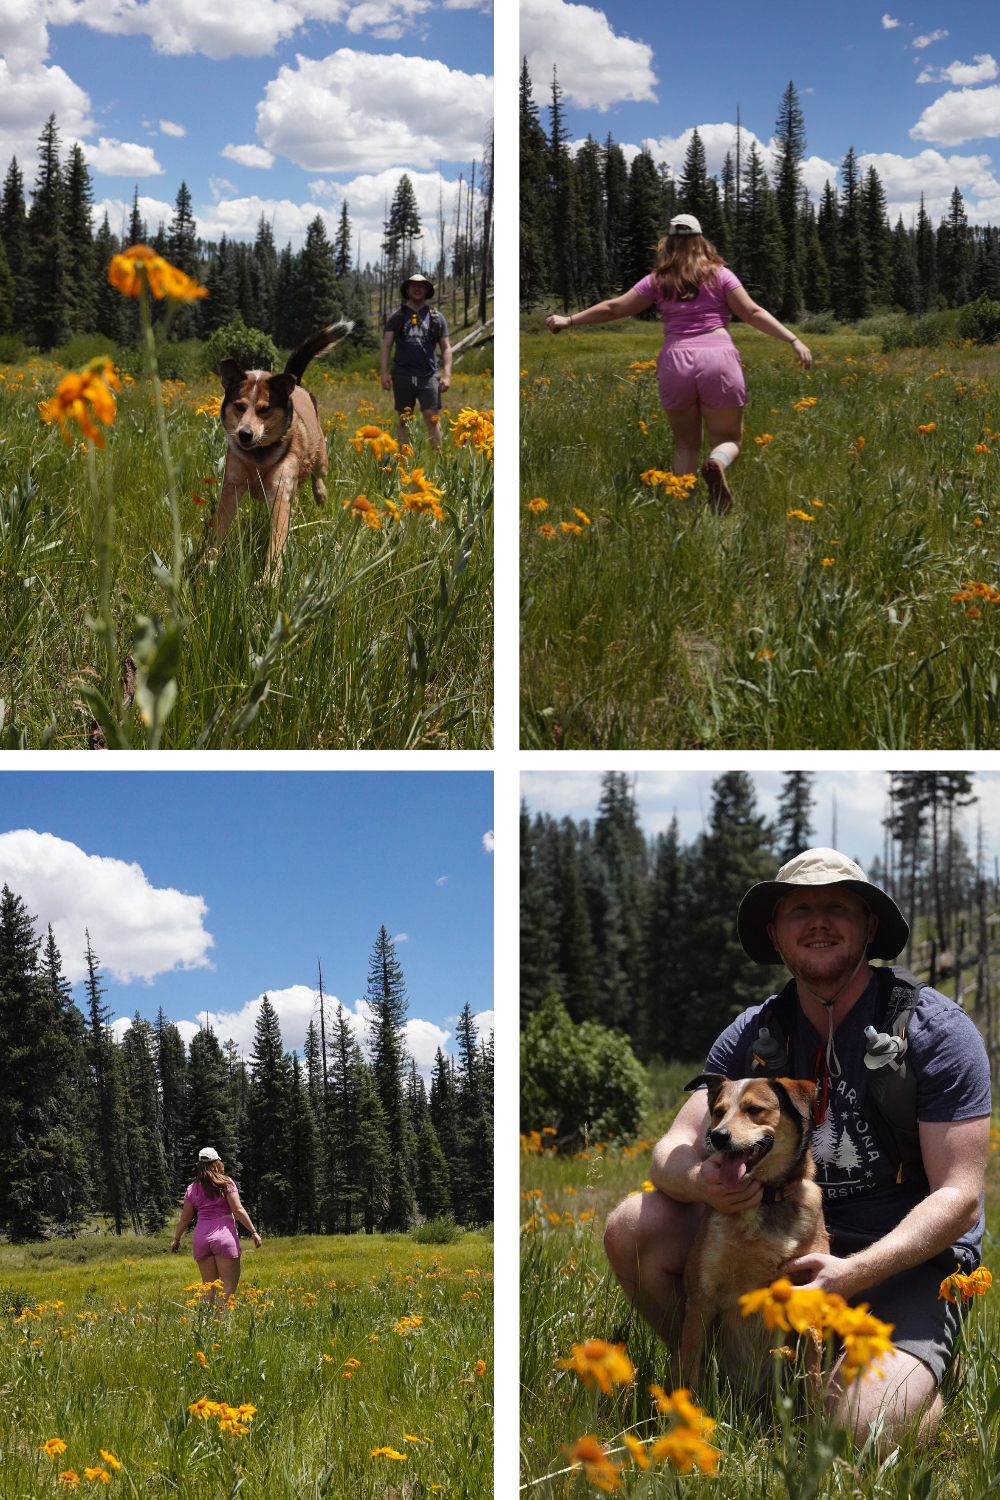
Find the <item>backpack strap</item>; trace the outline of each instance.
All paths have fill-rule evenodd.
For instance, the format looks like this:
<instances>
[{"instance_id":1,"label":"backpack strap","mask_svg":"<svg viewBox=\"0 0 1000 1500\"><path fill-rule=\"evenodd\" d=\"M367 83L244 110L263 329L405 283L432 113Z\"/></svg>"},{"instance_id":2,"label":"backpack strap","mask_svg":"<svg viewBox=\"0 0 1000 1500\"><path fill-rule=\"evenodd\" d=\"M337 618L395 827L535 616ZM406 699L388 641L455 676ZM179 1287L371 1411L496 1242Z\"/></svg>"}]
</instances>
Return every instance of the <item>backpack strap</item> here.
<instances>
[{"instance_id":1,"label":"backpack strap","mask_svg":"<svg viewBox=\"0 0 1000 1500\"><path fill-rule=\"evenodd\" d=\"M791 980L782 991L767 1000L756 1018L754 1032L746 1051L743 1077L772 1077L789 1076L792 1037L797 999L795 981Z\"/></svg>"},{"instance_id":2,"label":"backpack strap","mask_svg":"<svg viewBox=\"0 0 1000 1500\"><path fill-rule=\"evenodd\" d=\"M868 1071L868 1085L865 1108L874 1132L884 1152L897 1168L897 1183L912 1183L927 1192L928 1184L920 1149L917 1110L918 1080L914 1069L912 1053L906 1043L906 1033L919 997L921 982L903 967L885 966L876 971L878 982L874 1021L875 1029L903 1039L904 1045L895 1067L888 1065Z\"/></svg>"}]
</instances>

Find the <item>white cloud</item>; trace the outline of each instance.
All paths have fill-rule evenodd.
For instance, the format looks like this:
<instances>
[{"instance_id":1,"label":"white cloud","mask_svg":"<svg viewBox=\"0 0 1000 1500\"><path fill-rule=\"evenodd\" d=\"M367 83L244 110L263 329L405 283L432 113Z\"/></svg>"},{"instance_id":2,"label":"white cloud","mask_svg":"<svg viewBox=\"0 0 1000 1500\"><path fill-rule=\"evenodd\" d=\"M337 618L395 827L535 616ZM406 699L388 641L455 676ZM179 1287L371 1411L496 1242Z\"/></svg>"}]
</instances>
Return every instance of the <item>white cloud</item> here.
<instances>
[{"instance_id":1,"label":"white cloud","mask_svg":"<svg viewBox=\"0 0 1000 1500\"><path fill-rule=\"evenodd\" d=\"M223 177L210 176L209 181L210 189L214 203L218 203L228 195L235 195L238 190L229 180Z\"/></svg>"},{"instance_id":2,"label":"white cloud","mask_svg":"<svg viewBox=\"0 0 1000 1500\"><path fill-rule=\"evenodd\" d=\"M187 132L184 126L174 122L166 120L159 120L160 129L164 134L174 137L182 137L186 136Z\"/></svg>"},{"instance_id":3,"label":"white cloud","mask_svg":"<svg viewBox=\"0 0 1000 1500\"><path fill-rule=\"evenodd\" d=\"M884 13L881 19L882 29L893 29L899 27L902 23L897 19L893 19L888 13Z\"/></svg>"},{"instance_id":4,"label":"white cloud","mask_svg":"<svg viewBox=\"0 0 1000 1500\"><path fill-rule=\"evenodd\" d=\"M604 113L610 105L620 101L658 101L654 89L659 80L652 69L653 51L650 45L616 34L603 10L562 0L521 0L520 53L527 58L529 72L538 97L543 97L549 88L553 66L557 67L559 82L568 101L582 108L595 108Z\"/></svg>"},{"instance_id":5,"label":"white cloud","mask_svg":"<svg viewBox=\"0 0 1000 1500\"><path fill-rule=\"evenodd\" d=\"M88 854L73 843L47 833L19 830L0 834L0 881L21 897L42 931L51 923L68 978L75 983L87 974L84 960L87 928L102 970L124 985L136 977L151 981L155 975L177 969L212 967L207 953L215 941L203 926L209 909L202 897L150 885L139 864Z\"/></svg>"},{"instance_id":6,"label":"white cloud","mask_svg":"<svg viewBox=\"0 0 1000 1500\"><path fill-rule=\"evenodd\" d=\"M919 36L915 38L912 44L915 49L922 49L937 41L948 37L949 33L946 29L944 30L936 30L931 33Z\"/></svg>"},{"instance_id":7,"label":"white cloud","mask_svg":"<svg viewBox=\"0 0 1000 1500\"><path fill-rule=\"evenodd\" d=\"M11 58L17 55L17 48L11 48L6 58L0 56L0 170L5 171L11 157L16 155L30 185L38 137L49 115L55 113L63 142L88 135L95 128L90 112L90 97L59 66L47 67L23 60L17 65ZM0 51L4 51L1 41L10 28L2 18L6 8L0 4Z\"/></svg>"},{"instance_id":8,"label":"white cloud","mask_svg":"<svg viewBox=\"0 0 1000 1500\"><path fill-rule=\"evenodd\" d=\"M435 883L438 887L442 887L448 880L448 876L441 876L436 879Z\"/></svg>"},{"instance_id":9,"label":"white cloud","mask_svg":"<svg viewBox=\"0 0 1000 1500\"><path fill-rule=\"evenodd\" d=\"M81 23L108 34L149 36L156 51L173 56L201 53L217 61L234 56L260 57L273 53L277 45L292 36L310 20L345 24L353 34L369 29L377 37L397 37L431 7L431 0L257 0L235 12L227 0L122 0L53 0L48 15L49 24ZM44 21L27 28L24 45L37 49L39 28L44 32ZM22 7L32 0L21 0Z\"/></svg>"},{"instance_id":10,"label":"white cloud","mask_svg":"<svg viewBox=\"0 0 1000 1500\"><path fill-rule=\"evenodd\" d=\"M911 138L932 141L945 145L957 145L966 141L1000 135L1000 84L980 89L946 92L924 110L916 125L909 132Z\"/></svg>"},{"instance_id":11,"label":"white cloud","mask_svg":"<svg viewBox=\"0 0 1000 1500\"><path fill-rule=\"evenodd\" d=\"M101 174L135 177L163 175L164 169L156 159L153 147L125 142L112 138L100 137L97 145L85 144L83 150L89 165Z\"/></svg>"},{"instance_id":12,"label":"white cloud","mask_svg":"<svg viewBox=\"0 0 1000 1500\"><path fill-rule=\"evenodd\" d=\"M262 168L268 169L272 167L275 159L272 153L259 146L251 144L243 145L227 144L219 154L223 157L233 160L245 167Z\"/></svg>"},{"instance_id":13,"label":"white cloud","mask_svg":"<svg viewBox=\"0 0 1000 1500\"><path fill-rule=\"evenodd\" d=\"M127 229L128 221L132 211L132 201L107 197L95 205L93 211L93 224L98 227L107 212L110 227L117 233L124 233ZM141 194L138 199L138 211L149 227L150 234L155 233L156 227L161 221L166 225L172 220L176 205Z\"/></svg>"},{"instance_id":14,"label":"white cloud","mask_svg":"<svg viewBox=\"0 0 1000 1500\"><path fill-rule=\"evenodd\" d=\"M395 935L391 940L394 943L408 942L408 934L402 932Z\"/></svg>"},{"instance_id":15,"label":"white cloud","mask_svg":"<svg viewBox=\"0 0 1000 1500\"><path fill-rule=\"evenodd\" d=\"M378 171L403 163L417 167L431 167L438 161L481 160L483 135L492 112L492 79L451 69L439 61L393 54L375 55L344 48L317 61L298 54L296 67L282 66L257 107L257 133L267 148L307 170L338 172L366 169Z\"/></svg>"},{"instance_id":16,"label":"white cloud","mask_svg":"<svg viewBox=\"0 0 1000 1500\"><path fill-rule=\"evenodd\" d=\"M484 833L481 841L483 849L487 853L494 853L495 841L494 831L491 829Z\"/></svg>"},{"instance_id":17,"label":"white cloud","mask_svg":"<svg viewBox=\"0 0 1000 1500\"><path fill-rule=\"evenodd\" d=\"M997 77L998 67L993 57L989 53L975 55L973 64L966 64L956 61L949 65L936 70L928 65L916 78L917 83L945 82L965 86L981 83Z\"/></svg>"},{"instance_id":18,"label":"white cloud","mask_svg":"<svg viewBox=\"0 0 1000 1500\"><path fill-rule=\"evenodd\" d=\"M443 10L456 10L479 9L488 14L492 8L491 0L443 0Z\"/></svg>"}]
</instances>

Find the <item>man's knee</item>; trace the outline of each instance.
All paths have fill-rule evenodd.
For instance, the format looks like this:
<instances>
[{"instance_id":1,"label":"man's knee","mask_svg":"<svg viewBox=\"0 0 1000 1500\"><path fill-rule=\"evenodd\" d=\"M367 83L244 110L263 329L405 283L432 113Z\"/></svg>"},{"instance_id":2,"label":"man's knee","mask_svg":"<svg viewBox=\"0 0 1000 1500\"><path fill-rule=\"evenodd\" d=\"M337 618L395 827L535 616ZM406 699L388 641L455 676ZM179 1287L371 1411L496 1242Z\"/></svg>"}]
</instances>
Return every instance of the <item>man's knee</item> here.
<instances>
[{"instance_id":1,"label":"man's knee","mask_svg":"<svg viewBox=\"0 0 1000 1500\"><path fill-rule=\"evenodd\" d=\"M683 1275L684 1264L701 1215L701 1205L677 1202L659 1191L631 1194L610 1215L606 1224L604 1242L607 1257L619 1280L635 1280L646 1257L653 1253L660 1269L671 1274Z\"/></svg>"},{"instance_id":2,"label":"man's knee","mask_svg":"<svg viewBox=\"0 0 1000 1500\"><path fill-rule=\"evenodd\" d=\"M606 1222L603 1243L606 1256L618 1279L635 1277L639 1251L638 1216L633 1207L634 1199L628 1198L612 1211Z\"/></svg>"}]
</instances>

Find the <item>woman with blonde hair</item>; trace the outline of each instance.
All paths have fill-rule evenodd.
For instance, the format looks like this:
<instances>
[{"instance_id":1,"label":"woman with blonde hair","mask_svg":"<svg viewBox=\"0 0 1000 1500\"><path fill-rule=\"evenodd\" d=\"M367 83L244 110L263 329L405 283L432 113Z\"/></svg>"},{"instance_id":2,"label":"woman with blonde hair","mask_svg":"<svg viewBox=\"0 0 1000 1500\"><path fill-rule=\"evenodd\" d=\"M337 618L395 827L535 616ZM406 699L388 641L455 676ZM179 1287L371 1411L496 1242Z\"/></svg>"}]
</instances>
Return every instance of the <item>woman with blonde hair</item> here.
<instances>
[{"instance_id":1,"label":"woman with blonde hair","mask_svg":"<svg viewBox=\"0 0 1000 1500\"><path fill-rule=\"evenodd\" d=\"M664 344L657 361L660 401L668 416L674 439L673 474L682 475L695 473L704 432L712 446L700 471L709 488L710 502L718 512L728 511L733 501L725 472L739 454L742 440L742 418L747 399L742 364L727 327L731 312L755 328L792 345L804 369L812 365L811 351L767 311L755 304L702 231L698 219L682 213L671 220L666 238L659 243L654 270L625 294L566 317L552 314L546 322L552 332L582 324L601 323L631 316L656 305L664 323Z\"/></svg>"},{"instance_id":2,"label":"woman with blonde hair","mask_svg":"<svg viewBox=\"0 0 1000 1500\"><path fill-rule=\"evenodd\" d=\"M197 1221L192 1238L192 1251L204 1284L221 1280L223 1304L233 1296L240 1278L241 1254L236 1225L237 1219L251 1233L256 1248L260 1248L261 1240L240 1200L235 1183L226 1176L223 1162L213 1147L205 1147L199 1152L196 1178L188 1188L171 1248L172 1253L178 1253L183 1234L197 1211Z\"/></svg>"}]
</instances>

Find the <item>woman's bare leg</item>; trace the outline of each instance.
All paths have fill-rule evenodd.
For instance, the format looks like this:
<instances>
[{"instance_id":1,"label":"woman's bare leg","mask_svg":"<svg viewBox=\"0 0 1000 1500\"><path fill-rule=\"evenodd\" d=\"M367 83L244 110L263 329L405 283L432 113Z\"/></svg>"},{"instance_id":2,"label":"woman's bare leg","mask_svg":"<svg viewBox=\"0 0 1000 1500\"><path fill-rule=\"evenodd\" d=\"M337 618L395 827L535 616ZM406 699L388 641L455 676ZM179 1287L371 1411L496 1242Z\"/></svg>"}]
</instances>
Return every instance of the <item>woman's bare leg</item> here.
<instances>
[{"instance_id":1,"label":"woman's bare leg","mask_svg":"<svg viewBox=\"0 0 1000 1500\"><path fill-rule=\"evenodd\" d=\"M213 1254L197 1260L198 1269L203 1283L209 1284L220 1278L216 1258ZM215 1300L216 1293L213 1291L209 1300Z\"/></svg>"},{"instance_id":2,"label":"woman's bare leg","mask_svg":"<svg viewBox=\"0 0 1000 1500\"><path fill-rule=\"evenodd\" d=\"M687 408L665 410L674 436L674 454L672 464L672 472L676 477L696 473L702 434L702 407L696 402Z\"/></svg>"},{"instance_id":3,"label":"woman's bare leg","mask_svg":"<svg viewBox=\"0 0 1000 1500\"><path fill-rule=\"evenodd\" d=\"M743 407L719 408L702 407L701 411L710 444L710 454L700 470L709 488L711 505L720 513L728 511L733 503L725 472L741 451Z\"/></svg>"},{"instance_id":4,"label":"woman's bare leg","mask_svg":"<svg viewBox=\"0 0 1000 1500\"><path fill-rule=\"evenodd\" d=\"M241 1269L241 1258L217 1255L215 1259L218 1267L218 1272L223 1284L220 1305L227 1306L230 1298L234 1296L240 1279Z\"/></svg>"}]
</instances>

